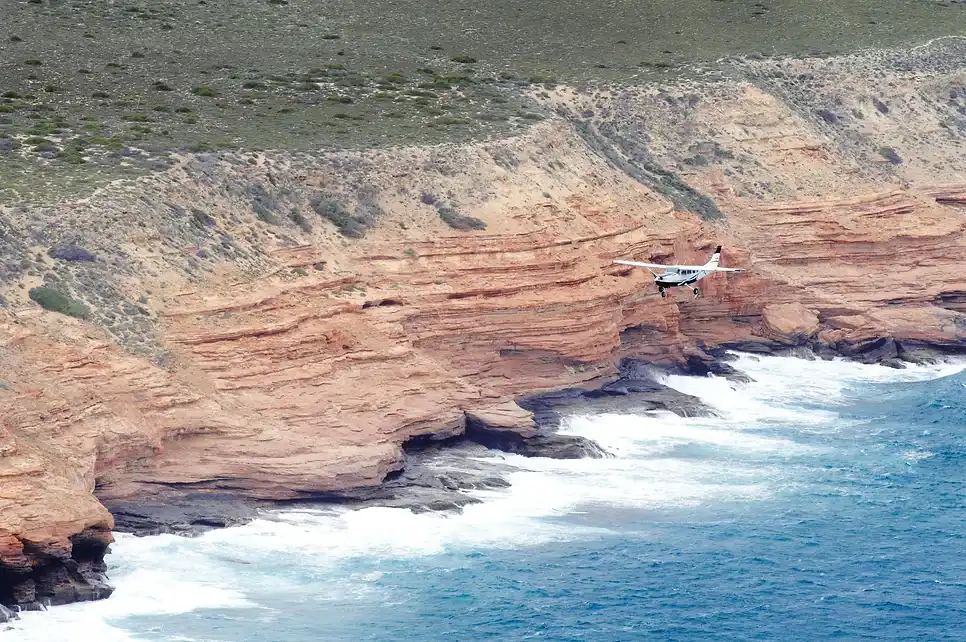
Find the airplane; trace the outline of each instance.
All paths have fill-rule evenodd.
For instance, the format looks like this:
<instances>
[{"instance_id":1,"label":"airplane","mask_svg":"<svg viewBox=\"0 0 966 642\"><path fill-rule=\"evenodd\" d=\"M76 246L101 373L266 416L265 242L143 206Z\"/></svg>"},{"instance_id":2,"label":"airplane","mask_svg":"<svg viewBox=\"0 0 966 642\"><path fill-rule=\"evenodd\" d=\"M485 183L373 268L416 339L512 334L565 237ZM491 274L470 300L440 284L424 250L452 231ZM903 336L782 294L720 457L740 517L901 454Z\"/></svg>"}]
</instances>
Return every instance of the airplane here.
<instances>
[{"instance_id":1,"label":"airplane","mask_svg":"<svg viewBox=\"0 0 966 642\"><path fill-rule=\"evenodd\" d=\"M715 272L741 272L745 269L717 267L720 260L721 246L718 245L708 262L703 265L668 265L621 260L614 260L614 263L647 268L654 276L654 280L658 287L662 298L666 297L666 289L676 287L691 286L701 279ZM694 287L693 291L695 299L701 294L699 287ZM664 272L656 273L649 268L664 268Z\"/></svg>"}]
</instances>

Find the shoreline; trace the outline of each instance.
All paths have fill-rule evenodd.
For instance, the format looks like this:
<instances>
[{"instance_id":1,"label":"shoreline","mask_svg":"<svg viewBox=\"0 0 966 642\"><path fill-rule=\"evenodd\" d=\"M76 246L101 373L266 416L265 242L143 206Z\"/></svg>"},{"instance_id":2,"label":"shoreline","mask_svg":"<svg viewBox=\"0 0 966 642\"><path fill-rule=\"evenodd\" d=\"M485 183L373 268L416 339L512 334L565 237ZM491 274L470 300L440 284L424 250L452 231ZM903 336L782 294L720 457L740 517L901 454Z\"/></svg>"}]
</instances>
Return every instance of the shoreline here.
<instances>
[{"instance_id":1,"label":"shoreline","mask_svg":"<svg viewBox=\"0 0 966 642\"><path fill-rule=\"evenodd\" d=\"M433 466L440 474L478 463L511 481L510 488L466 492L483 501L456 512L421 512L377 507L295 506L264 514L249 524L188 537L119 535L107 560L116 591L110 600L21 614L19 621L0 627L0 640L46 642L64 639L204 638L215 626L226 640L271 639L324 629L333 639L397 639L402 629L442 642L458 627L488 619L494 636L522 637L540 627L552 637L621 636L608 612L623 606L638 612L624 594L639 590L660 600L694 577L712 578L687 601L699 614L688 629L706 638L706 608L723 594L719 577L729 580L724 594L745 600L743 577L762 578L754 597L757 604L770 604L776 586L791 586L780 613L800 614L796 583L809 587L818 638L838 625L834 613L825 620L821 597L831 592L856 598L849 603L861 613L894 613L892 590L898 585L939 609L956 588L924 584L906 572L904 550L945 552L928 558L956 560L955 539L925 540L916 524L890 519L898 502L944 533L951 527L943 498L963 444L956 431L957 407L962 403L965 359L899 370L842 360L826 361L736 353L729 364L753 381L741 384L721 377L658 376L659 382L704 400L719 416L686 418L670 413L580 412L564 421L560 433L588 437L615 455L613 459L555 460L446 448ZM893 579L870 599L869 592L850 592L859 573L833 573L837 568L881 570L865 553L883 542ZM660 637L668 619L681 613L673 598L666 614L637 613L639 628ZM766 611L752 624L743 624L727 616L752 633L771 619ZM584 607L598 612L599 620L575 621ZM954 613L932 630L939 635L957 620ZM869 617L866 632L881 630L882 619ZM912 632L919 621L903 612L901 619ZM738 577L709 571L746 568ZM612 597L599 601L600 587L614 588ZM831 583L808 584L823 571ZM568 594L567 610L553 609Z\"/></svg>"},{"instance_id":2,"label":"shoreline","mask_svg":"<svg viewBox=\"0 0 966 642\"><path fill-rule=\"evenodd\" d=\"M376 486L352 488L288 501L255 500L228 493L187 492L175 489L127 502L105 502L115 519L114 531L141 537L165 533L193 537L211 530L246 524L263 514L295 506L323 507L339 505L355 509L379 506L406 509L415 512L460 512L464 506L483 502L464 491L505 488L511 486L498 466L471 464L472 457L495 451L538 457L566 459L609 457L609 453L587 437L560 435L557 431L566 415L589 411L669 411L683 417L710 416L716 413L699 399L658 383L659 375L718 376L740 382L752 381L729 365L733 352L806 359L839 360L893 368L938 364L966 353L966 344L912 342L883 338L856 344L832 346L814 340L793 345L767 340L724 344L674 365L656 364L636 359L622 359L617 377L591 388L568 388L525 396L517 400L520 407L532 413L537 429L526 437L478 417L468 419L464 432L434 440L430 434L406 442L403 469L393 473ZM44 610L50 606L109 598L113 591L104 557L111 552L104 533L85 533L75 541L71 557L48 555L47 565L32 573L36 587L52 587L57 579L70 589L56 594L57 599L5 605L0 612L0 623L17 619L19 610ZM461 469L438 472L430 464L442 457L459 458Z\"/></svg>"},{"instance_id":3,"label":"shoreline","mask_svg":"<svg viewBox=\"0 0 966 642\"><path fill-rule=\"evenodd\" d=\"M852 345L832 346L816 341L793 345L768 340L722 344L707 352L705 360L695 356L673 365L657 364L634 358L622 359L617 377L590 388L565 388L518 397L515 402L533 415L537 430L527 437L496 423L487 423L479 417L469 416L463 433L438 437L426 434L405 442L405 467L390 474L378 485L352 488L289 500L255 500L223 493L171 494L160 504L152 501L108 502L117 521L114 530L139 536L167 533L186 535L246 523L261 511L308 505L342 505L357 508L376 506L406 508L417 512L459 510L462 506L479 501L460 494L462 490L506 487L508 483L482 471L472 471L446 479L434 478L424 463L447 453L481 454L491 450L531 457L569 459L609 457L608 453L592 440L577 436L562 435L557 432L564 417L577 412L631 411L636 412L668 411L683 417L713 416L716 412L699 399L668 387L655 380L660 375L704 376L712 375L743 383L752 381L729 364L734 358L729 353L845 361L901 369L909 365L935 365L966 354L966 344L930 344L885 338ZM134 504L149 510L133 513ZM195 518L219 506L228 507Z\"/></svg>"},{"instance_id":4,"label":"shoreline","mask_svg":"<svg viewBox=\"0 0 966 642\"><path fill-rule=\"evenodd\" d=\"M960 46L947 43L928 52L799 60L743 60L727 80L603 96L560 86L542 98L559 115L515 138L465 146L314 156L281 152L209 154L180 158L177 167L140 182L137 196L118 185L82 202L5 210L12 259L0 299L0 401L10 410L0 423L0 450L8 492L0 534L0 603L25 608L110 597L103 559L114 532L193 532L244 523L265 508L306 504L393 505L418 510L459 510L463 490L506 482L473 469L439 479L421 465L436 455L487 448L541 457L605 457L596 444L556 433L561 414L573 409L640 404L687 413L701 410L649 382L646 370L740 378L728 365L728 349L815 359L838 358L896 368L966 354L966 287L949 259L966 240L966 228L956 210L966 202L960 151L965 131ZM644 272L614 268L615 256L690 261L717 242L726 246L725 264L751 267L746 276L707 282L707 298L659 300ZM346 194L331 204L380 217L355 239L315 207L328 192ZM70 295L93 315L84 322L41 307L28 294L41 273L44 288ZM78 252L39 253L27 240L45 225L53 231L43 246L78 245Z\"/></svg>"}]
</instances>

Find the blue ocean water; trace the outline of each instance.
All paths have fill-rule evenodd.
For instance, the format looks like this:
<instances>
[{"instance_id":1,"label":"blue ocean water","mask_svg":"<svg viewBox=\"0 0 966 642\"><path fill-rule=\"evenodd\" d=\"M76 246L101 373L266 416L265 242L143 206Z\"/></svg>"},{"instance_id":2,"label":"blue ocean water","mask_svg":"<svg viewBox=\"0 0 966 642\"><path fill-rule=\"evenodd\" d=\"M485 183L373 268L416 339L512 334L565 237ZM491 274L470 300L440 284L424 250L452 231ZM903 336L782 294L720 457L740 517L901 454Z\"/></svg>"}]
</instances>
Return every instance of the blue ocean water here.
<instances>
[{"instance_id":1,"label":"blue ocean water","mask_svg":"<svg viewBox=\"0 0 966 642\"><path fill-rule=\"evenodd\" d=\"M493 454L492 460L515 466L510 490L482 494L486 501L457 515L414 514L396 509L290 512L192 539L120 537L110 561L117 591L110 600L26 615L1 641L72 639L241 642L511 640L966 640L966 375L958 365L896 371L878 366L741 355L736 365L755 381L738 385L719 378L669 377L667 383L714 406L719 417L685 419L669 414L580 416L568 421L564 430L596 439L616 456L606 460L554 461Z\"/></svg>"}]
</instances>

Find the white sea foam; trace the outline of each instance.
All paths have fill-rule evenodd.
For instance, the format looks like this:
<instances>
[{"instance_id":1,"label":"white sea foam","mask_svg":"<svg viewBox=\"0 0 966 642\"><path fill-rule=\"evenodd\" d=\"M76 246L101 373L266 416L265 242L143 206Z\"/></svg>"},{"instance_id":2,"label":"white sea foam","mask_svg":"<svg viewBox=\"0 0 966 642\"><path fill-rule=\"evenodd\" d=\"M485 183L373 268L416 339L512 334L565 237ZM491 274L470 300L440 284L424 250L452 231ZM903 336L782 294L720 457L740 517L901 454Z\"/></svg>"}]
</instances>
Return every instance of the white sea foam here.
<instances>
[{"instance_id":1,"label":"white sea foam","mask_svg":"<svg viewBox=\"0 0 966 642\"><path fill-rule=\"evenodd\" d=\"M797 439L787 426L797 426L802 432L832 430L840 423L834 405L846 401L851 387L864 382L923 381L959 372L965 365L947 365L899 370L860 364L739 355L734 366L755 380L743 385L718 377L664 377L666 385L695 396L716 410L718 417L684 418L668 413L579 416L569 418L560 430L594 439L614 457L605 459L553 460L495 453L485 459L514 467L508 489L475 493L484 503L467 506L460 515L415 514L403 509L373 508L358 510L291 510L191 539L168 536L139 538L119 535L109 560L116 592L109 600L54 608L48 613L25 613L12 630L0 633L0 642L34 642L73 639L96 639L106 642L133 640L134 633L121 628L125 616L175 614L210 608L265 608L245 589L255 586L260 594L303 591L304 585L293 586L293 575L311 579L313 599L328 601L395 599L380 592L380 571L350 572L351 561L426 557L452 551L537 545L554 541L598 536L606 530L552 519L596 506L654 509L677 509L728 501L761 501L796 483L787 461L812 457L822 448ZM149 639L177 640L155 631ZM906 453L911 461L932 453Z\"/></svg>"},{"instance_id":2,"label":"white sea foam","mask_svg":"<svg viewBox=\"0 0 966 642\"><path fill-rule=\"evenodd\" d=\"M124 642L134 639L129 632L112 625L110 621L132 615L165 615L180 614L203 608L232 608L252 605L243 595L220 578L197 572L199 568L207 570L207 566L193 566L183 557L185 550L173 555L161 555L157 552L173 543L174 536L140 538L119 534L114 548L117 559L111 559L113 580L117 588L109 600L55 607L45 612L24 612L8 632L0 632L0 640L16 640L20 642L60 642L64 640L95 640L109 642Z\"/></svg>"}]
</instances>

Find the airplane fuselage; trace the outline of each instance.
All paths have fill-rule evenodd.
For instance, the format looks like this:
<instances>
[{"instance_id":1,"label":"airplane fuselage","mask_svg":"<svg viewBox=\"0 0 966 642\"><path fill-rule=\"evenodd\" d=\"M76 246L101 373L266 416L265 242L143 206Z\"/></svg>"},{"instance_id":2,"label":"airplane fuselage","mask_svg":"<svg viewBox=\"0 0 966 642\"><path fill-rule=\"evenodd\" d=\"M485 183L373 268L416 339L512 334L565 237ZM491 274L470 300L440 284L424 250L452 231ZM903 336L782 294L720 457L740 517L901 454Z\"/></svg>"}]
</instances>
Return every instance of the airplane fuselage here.
<instances>
[{"instance_id":1,"label":"airplane fuselage","mask_svg":"<svg viewBox=\"0 0 966 642\"><path fill-rule=\"evenodd\" d=\"M709 271L697 269L690 270L670 271L655 275L654 280L658 287L663 289L668 288L686 286L692 285L709 274Z\"/></svg>"}]
</instances>

